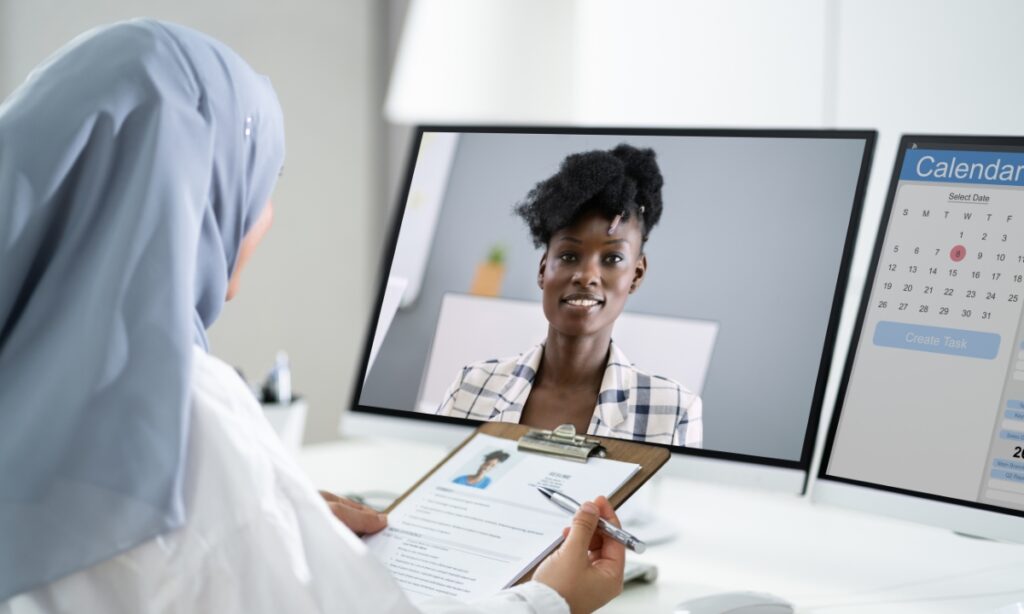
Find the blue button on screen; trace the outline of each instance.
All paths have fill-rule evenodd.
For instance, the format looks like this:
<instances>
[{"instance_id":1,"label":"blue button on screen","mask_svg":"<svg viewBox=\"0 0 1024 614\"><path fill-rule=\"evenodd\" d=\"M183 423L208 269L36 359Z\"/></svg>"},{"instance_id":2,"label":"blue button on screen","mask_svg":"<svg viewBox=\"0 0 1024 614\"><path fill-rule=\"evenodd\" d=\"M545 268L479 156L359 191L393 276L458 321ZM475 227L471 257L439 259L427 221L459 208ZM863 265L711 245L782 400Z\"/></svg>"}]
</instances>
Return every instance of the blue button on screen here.
<instances>
[{"instance_id":1,"label":"blue button on screen","mask_svg":"<svg viewBox=\"0 0 1024 614\"><path fill-rule=\"evenodd\" d=\"M990 473L990 477L997 479L1011 481L1019 483L1024 483L1024 473L994 469Z\"/></svg>"},{"instance_id":2,"label":"blue button on screen","mask_svg":"<svg viewBox=\"0 0 1024 614\"><path fill-rule=\"evenodd\" d=\"M1020 472L1024 473L1024 463L998 458L993 461L993 469L1001 469Z\"/></svg>"},{"instance_id":3,"label":"blue button on screen","mask_svg":"<svg viewBox=\"0 0 1024 614\"><path fill-rule=\"evenodd\" d=\"M994 359L998 353L1001 338L998 334L947 328L882 321L877 324L873 340L875 345L880 346L983 359Z\"/></svg>"}]
</instances>

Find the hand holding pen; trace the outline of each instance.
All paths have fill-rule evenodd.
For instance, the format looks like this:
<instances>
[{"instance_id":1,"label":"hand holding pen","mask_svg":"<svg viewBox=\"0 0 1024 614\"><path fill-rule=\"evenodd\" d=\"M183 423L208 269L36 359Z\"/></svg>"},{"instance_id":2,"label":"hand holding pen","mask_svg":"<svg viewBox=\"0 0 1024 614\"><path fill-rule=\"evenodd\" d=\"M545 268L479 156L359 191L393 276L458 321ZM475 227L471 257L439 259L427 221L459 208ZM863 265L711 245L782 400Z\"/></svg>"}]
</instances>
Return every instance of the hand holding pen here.
<instances>
[{"instance_id":1,"label":"hand holding pen","mask_svg":"<svg viewBox=\"0 0 1024 614\"><path fill-rule=\"evenodd\" d=\"M601 532L622 544L638 554L644 553L646 544L628 532L602 518L598 518L598 528ZM573 515L581 508L581 504L565 494L553 489L545 487L538 487L539 492L557 506Z\"/></svg>"},{"instance_id":2,"label":"hand holding pen","mask_svg":"<svg viewBox=\"0 0 1024 614\"><path fill-rule=\"evenodd\" d=\"M614 526L619 522L611 505L605 497L597 497L594 502L586 502L579 506L578 512L573 516L571 526L563 532L565 539L560 547L544 560L533 575L533 579L549 586L559 593L568 603L573 612L591 612L604 605L622 591L625 559L625 545L607 537L598 530L598 521L604 519Z\"/></svg>"}]
</instances>

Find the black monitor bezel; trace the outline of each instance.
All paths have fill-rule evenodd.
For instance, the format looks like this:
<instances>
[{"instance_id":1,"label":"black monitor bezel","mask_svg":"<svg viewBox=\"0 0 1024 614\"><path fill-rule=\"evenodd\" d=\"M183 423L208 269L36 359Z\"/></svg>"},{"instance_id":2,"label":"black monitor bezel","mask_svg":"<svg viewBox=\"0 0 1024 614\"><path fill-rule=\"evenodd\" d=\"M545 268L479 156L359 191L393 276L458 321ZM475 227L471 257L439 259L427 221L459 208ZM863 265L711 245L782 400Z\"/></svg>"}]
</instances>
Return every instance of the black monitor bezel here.
<instances>
[{"instance_id":1,"label":"black monitor bezel","mask_svg":"<svg viewBox=\"0 0 1024 614\"><path fill-rule=\"evenodd\" d=\"M795 461L736 453L659 444L654 444L676 453L714 459L742 462L803 471L805 491L818 429L828 375L830 370L840 315L848 283L853 252L856 243L877 135L873 130L795 129L736 129L600 127L447 125L422 125L416 127L407 158L404 181L390 224L390 232L380 259L377 295L366 331L349 409L353 412L475 427L480 421L361 405L359 401L375 332L407 202L419 146L424 133L431 132L551 134L759 138L830 139L863 140L864 146L853 203L820 361L800 459Z\"/></svg>"},{"instance_id":2,"label":"black monitor bezel","mask_svg":"<svg viewBox=\"0 0 1024 614\"><path fill-rule=\"evenodd\" d=\"M979 502L975 502L836 476L827 475L827 471L856 354L858 342L861 337L870 297L882 251L906 152L914 147L936 149L975 149L981 151L1004 149L1024 152L1024 137L917 134L906 134L901 137L883 210L880 217L872 258L864 284L860 304L829 425L816 479L861 487L943 503L1020 517L1024 517L1024 510L1020 511Z\"/></svg>"}]
</instances>

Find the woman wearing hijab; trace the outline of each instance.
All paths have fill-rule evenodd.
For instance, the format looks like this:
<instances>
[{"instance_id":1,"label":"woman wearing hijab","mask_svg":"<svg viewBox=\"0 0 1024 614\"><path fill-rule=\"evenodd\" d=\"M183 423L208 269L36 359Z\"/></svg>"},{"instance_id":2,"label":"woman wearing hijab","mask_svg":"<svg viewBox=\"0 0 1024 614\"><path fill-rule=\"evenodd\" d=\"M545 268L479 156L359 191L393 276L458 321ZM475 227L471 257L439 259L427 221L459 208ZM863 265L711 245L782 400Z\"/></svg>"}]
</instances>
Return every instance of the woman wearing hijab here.
<instances>
[{"instance_id":1,"label":"woman wearing hijab","mask_svg":"<svg viewBox=\"0 0 1024 614\"><path fill-rule=\"evenodd\" d=\"M367 510L332 497L330 509L283 449L244 382L229 366L206 353L206 331L237 287L239 271L271 222L270 195L284 159L281 111L270 85L227 47L184 27L150 21L133 21L97 30L76 39L41 66L0 108L0 614L28 612L409 612L417 610L349 528L375 530L384 524ZM535 573L535 580L476 604L439 600L418 605L427 611L555 612L596 610L621 590L623 547L594 534L598 515L614 520L612 508L601 498L576 516L563 546Z\"/></svg>"}]
</instances>

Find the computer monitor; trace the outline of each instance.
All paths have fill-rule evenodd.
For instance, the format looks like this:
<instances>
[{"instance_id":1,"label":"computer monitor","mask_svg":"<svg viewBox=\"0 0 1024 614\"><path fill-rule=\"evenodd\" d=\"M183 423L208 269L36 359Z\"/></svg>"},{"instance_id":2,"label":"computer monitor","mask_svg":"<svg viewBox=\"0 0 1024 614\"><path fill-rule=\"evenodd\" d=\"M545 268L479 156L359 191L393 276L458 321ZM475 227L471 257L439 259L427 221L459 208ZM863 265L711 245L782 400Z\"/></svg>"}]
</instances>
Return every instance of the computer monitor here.
<instances>
[{"instance_id":1,"label":"computer monitor","mask_svg":"<svg viewBox=\"0 0 1024 614\"><path fill-rule=\"evenodd\" d=\"M677 451L669 467L674 473L798 492L804 491L875 135L866 131L421 127L416 134L406 182L385 256L351 413L342 417L341 430L456 440L482 420L520 421L537 427L533 384L544 379L543 358L553 360L549 332L568 345L589 334L588 323L615 321L612 342L594 350L605 367L599 389L590 389L590 433L644 440ZM537 237L515 208L524 205L535 227L554 229L551 237ZM627 288L610 281L624 265L635 283ZM641 245L646 264L641 280L635 277ZM652 186L651 155L664 187ZM661 218L652 226L656 195L660 193ZM576 265L587 270L558 278Z\"/></svg>"},{"instance_id":2,"label":"computer monitor","mask_svg":"<svg viewBox=\"0 0 1024 614\"><path fill-rule=\"evenodd\" d=\"M1021 328L1024 290L1024 138L910 135L902 138L872 262L813 493L814 500L833 502L993 538L1024 542L1024 332Z\"/></svg>"}]
</instances>

